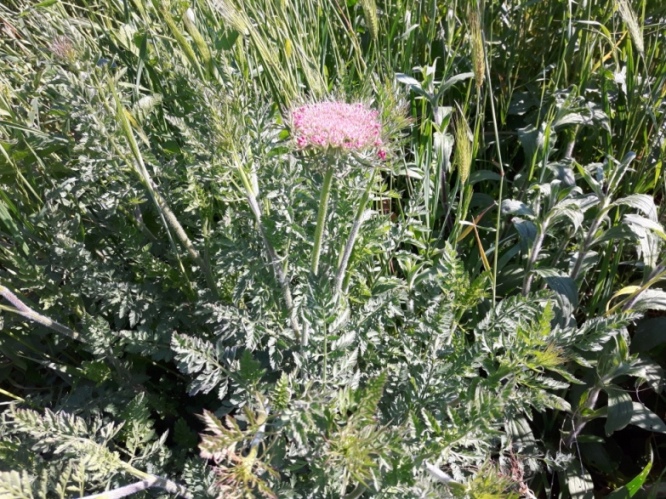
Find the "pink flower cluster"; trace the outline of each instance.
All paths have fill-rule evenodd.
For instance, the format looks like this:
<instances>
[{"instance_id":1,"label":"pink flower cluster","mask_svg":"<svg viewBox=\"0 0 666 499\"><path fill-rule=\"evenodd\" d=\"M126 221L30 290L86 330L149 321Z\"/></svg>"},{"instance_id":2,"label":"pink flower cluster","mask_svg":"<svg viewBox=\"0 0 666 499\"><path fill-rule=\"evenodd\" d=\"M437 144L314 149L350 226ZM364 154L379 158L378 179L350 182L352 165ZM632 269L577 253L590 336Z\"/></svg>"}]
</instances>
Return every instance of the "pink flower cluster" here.
<instances>
[{"instance_id":1,"label":"pink flower cluster","mask_svg":"<svg viewBox=\"0 0 666 499\"><path fill-rule=\"evenodd\" d=\"M349 104L340 102L323 102L301 106L292 111L291 118L296 143L299 148L313 147L325 149L329 148L340 149L348 151L361 151L367 148L381 147L382 143L381 132L381 124L378 118L378 112L368 108L360 103ZM381 149L378 154L383 159L386 154Z\"/></svg>"}]
</instances>

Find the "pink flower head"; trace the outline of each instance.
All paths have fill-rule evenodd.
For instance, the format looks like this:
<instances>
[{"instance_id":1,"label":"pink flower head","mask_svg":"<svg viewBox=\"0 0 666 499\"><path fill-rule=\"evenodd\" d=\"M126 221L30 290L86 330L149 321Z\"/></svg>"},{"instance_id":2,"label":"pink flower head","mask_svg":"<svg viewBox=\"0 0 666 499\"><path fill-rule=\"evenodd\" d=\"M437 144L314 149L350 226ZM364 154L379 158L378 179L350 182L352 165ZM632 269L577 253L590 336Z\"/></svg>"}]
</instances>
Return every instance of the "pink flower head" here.
<instances>
[{"instance_id":1,"label":"pink flower head","mask_svg":"<svg viewBox=\"0 0 666 499\"><path fill-rule=\"evenodd\" d=\"M360 103L349 104L340 102L323 102L319 103L304 105L293 110L291 114L291 120L296 143L299 148L313 147L323 149L329 148L359 152L365 149L381 147L383 143L381 137L381 124L378 118L378 112L368 108ZM385 152L380 151L380 156L385 156Z\"/></svg>"}]
</instances>

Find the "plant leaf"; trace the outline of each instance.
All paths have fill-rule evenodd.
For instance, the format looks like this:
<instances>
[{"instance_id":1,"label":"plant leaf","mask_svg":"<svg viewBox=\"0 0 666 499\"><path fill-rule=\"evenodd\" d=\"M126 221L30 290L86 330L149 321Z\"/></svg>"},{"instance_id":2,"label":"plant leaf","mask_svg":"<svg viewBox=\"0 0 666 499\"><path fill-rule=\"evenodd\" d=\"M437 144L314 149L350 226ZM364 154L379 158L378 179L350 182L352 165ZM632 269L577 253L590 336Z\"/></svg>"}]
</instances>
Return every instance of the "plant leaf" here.
<instances>
[{"instance_id":1,"label":"plant leaf","mask_svg":"<svg viewBox=\"0 0 666 499\"><path fill-rule=\"evenodd\" d=\"M643 404L639 402L633 402L633 414L631 420L631 424L639 427L648 431L662 433L666 433L666 423L656 414L650 410Z\"/></svg>"},{"instance_id":2,"label":"plant leaf","mask_svg":"<svg viewBox=\"0 0 666 499\"><path fill-rule=\"evenodd\" d=\"M623 429L631 422L633 411L632 399L626 392L614 387L606 387L605 391L608 395L608 409L605 430L607 437L616 431Z\"/></svg>"}]
</instances>

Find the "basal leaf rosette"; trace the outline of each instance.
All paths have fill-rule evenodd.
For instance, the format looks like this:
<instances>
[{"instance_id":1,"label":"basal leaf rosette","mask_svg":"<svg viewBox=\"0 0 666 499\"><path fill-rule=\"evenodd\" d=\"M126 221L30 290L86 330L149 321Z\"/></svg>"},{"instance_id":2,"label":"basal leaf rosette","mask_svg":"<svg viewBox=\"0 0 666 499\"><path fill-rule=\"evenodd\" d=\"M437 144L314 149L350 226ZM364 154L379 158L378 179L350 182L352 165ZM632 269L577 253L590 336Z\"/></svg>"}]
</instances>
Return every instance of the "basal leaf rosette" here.
<instances>
[{"instance_id":1,"label":"basal leaf rosette","mask_svg":"<svg viewBox=\"0 0 666 499\"><path fill-rule=\"evenodd\" d=\"M345 153L349 153L355 156L369 153L381 159L385 159L387 153L383 150L382 127L378 111L372 109L361 103L347 103L335 101L329 101L302 105L292 110L290 116L294 140L298 149L308 149L322 152L340 157Z\"/></svg>"}]
</instances>

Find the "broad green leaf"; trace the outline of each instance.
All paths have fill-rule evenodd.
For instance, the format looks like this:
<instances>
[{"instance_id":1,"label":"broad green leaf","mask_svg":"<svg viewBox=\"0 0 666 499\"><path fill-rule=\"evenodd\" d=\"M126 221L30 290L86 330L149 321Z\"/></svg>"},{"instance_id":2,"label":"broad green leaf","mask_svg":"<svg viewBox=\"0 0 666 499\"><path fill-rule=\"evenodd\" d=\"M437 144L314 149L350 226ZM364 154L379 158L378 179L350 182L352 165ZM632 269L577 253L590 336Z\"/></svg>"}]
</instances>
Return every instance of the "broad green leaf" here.
<instances>
[{"instance_id":1,"label":"broad green leaf","mask_svg":"<svg viewBox=\"0 0 666 499\"><path fill-rule=\"evenodd\" d=\"M538 452L538 445L528 421L525 417L517 417L517 418L510 420L506 423L506 430L511 439L512 443L522 452L526 454L533 454Z\"/></svg>"},{"instance_id":2,"label":"broad green leaf","mask_svg":"<svg viewBox=\"0 0 666 499\"><path fill-rule=\"evenodd\" d=\"M628 214L624 216L624 221L632 228L636 229L640 228L649 230L658 236L661 240L666 240L666 232L661 224L649 218L634 214ZM636 231L637 235L641 236L644 233Z\"/></svg>"},{"instance_id":3,"label":"broad green leaf","mask_svg":"<svg viewBox=\"0 0 666 499\"><path fill-rule=\"evenodd\" d=\"M630 371L630 375L642 380L646 381L649 385L656 393L660 393L663 388L664 382L664 369L656 362L647 357L640 356L634 363Z\"/></svg>"},{"instance_id":4,"label":"broad green leaf","mask_svg":"<svg viewBox=\"0 0 666 499\"><path fill-rule=\"evenodd\" d=\"M442 97L447 90L457 83L475 77L473 72L460 73L462 74L455 75L442 83L439 88L437 94L437 98Z\"/></svg>"},{"instance_id":5,"label":"broad green leaf","mask_svg":"<svg viewBox=\"0 0 666 499\"><path fill-rule=\"evenodd\" d=\"M613 386L604 388L608 396L608 410L605 428L606 435L609 436L613 433L626 427L630 422L632 418L633 410L632 400L629 394Z\"/></svg>"},{"instance_id":6,"label":"broad green leaf","mask_svg":"<svg viewBox=\"0 0 666 499\"><path fill-rule=\"evenodd\" d=\"M662 433L666 433L666 423L656 414L650 410L643 404L639 402L633 402L633 413L630 424L637 426L648 431Z\"/></svg>"},{"instance_id":7,"label":"broad green leaf","mask_svg":"<svg viewBox=\"0 0 666 499\"><path fill-rule=\"evenodd\" d=\"M555 292L565 297L574 307L578 307L578 289L575 282L571 277L565 276L556 276L546 276L545 279L548 287Z\"/></svg>"},{"instance_id":8,"label":"broad green leaf","mask_svg":"<svg viewBox=\"0 0 666 499\"><path fill-rule=\"evenodd\" d=\"M593 499L594 495L594 484L590 475L584 468L581 468L579 462L572 462L564 474L564 479L568 490L572 499Z\"/></svg>"},{"instance_id":9,"label":"broad green leaf","mask_svg":"<svg viewBox=\"0 0 666 499\"><path fill-rule=\"evenodd\" d=\"M414 78L407 75L403 73L396 73L395 77L398 82L407 85L421 89L421 85L419 81Z\"/></svg>"},{"instance_id":10,"label":"broad green leaf","mask_svg":"<svg viewBox=\"0 0 666 499\"><path fill-rule=\"evenodd\" d=\"M534 212L532 210L528 205L521 201L509 199L502 200L501 211L503 215L509 215L534 216Z\"/></svg>"}]
</instances>

